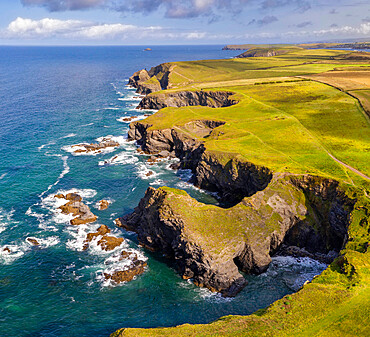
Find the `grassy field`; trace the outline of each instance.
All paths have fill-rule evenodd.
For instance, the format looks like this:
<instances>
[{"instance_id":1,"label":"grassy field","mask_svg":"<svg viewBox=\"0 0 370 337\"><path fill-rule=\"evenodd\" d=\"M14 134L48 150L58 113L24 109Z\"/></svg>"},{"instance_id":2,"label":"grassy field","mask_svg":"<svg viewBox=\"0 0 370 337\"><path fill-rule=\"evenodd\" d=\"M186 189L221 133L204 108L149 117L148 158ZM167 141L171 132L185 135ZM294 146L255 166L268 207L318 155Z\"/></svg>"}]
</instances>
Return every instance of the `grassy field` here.
<instances>
[{"instance_id":1,"label":"grassy field","mask_svg":"<svg viewBox=\"0 0 370 337\"><path fill-rule=\"evenodd\" d=\"M265 58L256 57L240 59L185 62L174 62L170 76L170 89L164 92L183 90L219 90L232 91L239 103L229 107L215 109L201 106L163 109L144 120L155 129L175 128L203 141L208 152L222 162L234 157L259 165L266 166L276 172L286 172L298 174L309 174L336 179L349 196L357 200L349 229L349 240L341 255L319 276L296 293L277 301L267 308L248 316L228 316L206 325L184 325L173 328L143 329L121 329L112 335L116 337L123 336L292 336L369 336L370 316L370 252L369 248L370 230L370 179L370 121L363 108L369 109L370 94L369 81L369 61L353 60L347 57L349 51L321 50L306 50L297 48L280 56ZM188 222L199 235L206 237L205 243L215 233L199 225L204 222L201 217L211 217L225 240L233 236L236 228L243 225L236 220L226 221L234 225L226 228L222 223L224 218L230 216L232 209L219 209L215 206L205 205L190 199L188 203L194 208L188 208ZM225 125L215 128L207 138L184 125L193 120L213 120L224 121Z\"/></svg>"},{"instance_id":2,"label":"grassy field","mask_svg":"<svg viewBox=\"0 0 370 337\"><path fill-rule=\"evenodd\" d=\"M201 107L166 108L145 120L157 129L176 127L183 128L185 124L194 119L209 119L225 121L225 125L218 128L204 140L208 150L238 154L247 160L259 165L264 165L278 172L309 173L328 177L368 188L368 181L358 177L354 179L349 176L348 169L334 160L330 155L370 177L370 136L369 121L356 98L341 91L351 89L350 93L360 99L364 107L368 104L368 93L365 89L369 84L369 71L357 69L359 65L338 61L327 63L344 51L294 50L289 54L273 57L230 60L218 60L175 63L173 72L170 76L172 91L180 89L195 90L203 89L212 90L226 90L234 92L239 104L229 107L217 109ZM351 71L332 71L348 67ZM362 63L362 69L368 68L370 64ZM303 81L301 76L309 80Z\"/></svg>"}]
</instances>

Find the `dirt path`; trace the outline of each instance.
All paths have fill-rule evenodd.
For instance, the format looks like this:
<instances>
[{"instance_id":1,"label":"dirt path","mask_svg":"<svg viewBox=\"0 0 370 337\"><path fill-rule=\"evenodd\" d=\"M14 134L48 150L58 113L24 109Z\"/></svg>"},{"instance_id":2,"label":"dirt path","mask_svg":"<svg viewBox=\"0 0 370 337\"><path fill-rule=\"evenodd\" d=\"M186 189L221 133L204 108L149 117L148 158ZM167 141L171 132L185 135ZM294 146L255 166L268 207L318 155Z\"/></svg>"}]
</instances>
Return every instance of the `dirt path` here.
<instances>
[{"instance_id":1,"label":"dirt path","mask_svg":"<svg viewBox=\"0 0 370 337\"><path fill-rule=\"evenodd\" d=\"M356 174L367 180L370 180L370 177L369 177L358 170L341 161L328 152L326 153L334 160L343 166L352 171Z\"/></svg>"}]
</instances>

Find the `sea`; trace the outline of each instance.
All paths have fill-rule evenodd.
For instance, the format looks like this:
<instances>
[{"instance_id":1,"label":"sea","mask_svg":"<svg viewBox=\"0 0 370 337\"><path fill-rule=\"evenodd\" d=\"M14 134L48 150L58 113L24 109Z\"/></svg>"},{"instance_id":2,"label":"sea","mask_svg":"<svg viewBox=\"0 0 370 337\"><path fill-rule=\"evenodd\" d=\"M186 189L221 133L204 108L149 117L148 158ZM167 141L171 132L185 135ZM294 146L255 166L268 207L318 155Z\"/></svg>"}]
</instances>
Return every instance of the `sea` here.
<instances>
[{"instance_id":1,"label":"sea","mask_svg":"<svg viewBox=\"0 0 370 337\"><path fill-rule=\"evenodd\" d=\"M135 234L115 226L114 219L132 212L149 187L170 186L185 190L193 197L206 203L218 203L214 196L188 183L191 171L171 171L169 159L149 166L146 156L138 153L136 143L126 141L129 124L124 118L133 117L136 121L156 112L135 109L141 98L127 85L129 76L139 69L148 69L163 62L208 59L224 59L234 57L239 51L223 51L221 46L157 46L148 51L142 46L93 47L11 47L1 46L0 51L0 331L0 336L79 336L107 336L121 327L165 327L188 323L207 323L229 314L247 315L267 306L276 300L299 289L304 283L323 271L326 265L307 258L275 257L267 272L257 276L245 275L250 284L234 298L224 298L206 289L198 288L189 280L183 280L176 271L172 262L158 253L152 253L140 247ZM98 218L96 223L77 226L69 225L70 217L60 213L54 194L77 192ZM135 252L139 258L148 262L145 272L130 282L118 284L105 280L104 274L124 267L127 260L119 261L117 256L122 248ZM110 252L103 251L98 245L92 243L87 250L83 250L83 243L88 232L94 232L102 223L111 229L111 235L124 238L122 246ZM119 147L97 153L74 153L72 145L83 143L95 143L103 137L119 142ZM97 201L107 199L111 203L107 210L98 210ZM36 239L40 245L34 246L28 239Z\"/></svg>"}]
</instances>

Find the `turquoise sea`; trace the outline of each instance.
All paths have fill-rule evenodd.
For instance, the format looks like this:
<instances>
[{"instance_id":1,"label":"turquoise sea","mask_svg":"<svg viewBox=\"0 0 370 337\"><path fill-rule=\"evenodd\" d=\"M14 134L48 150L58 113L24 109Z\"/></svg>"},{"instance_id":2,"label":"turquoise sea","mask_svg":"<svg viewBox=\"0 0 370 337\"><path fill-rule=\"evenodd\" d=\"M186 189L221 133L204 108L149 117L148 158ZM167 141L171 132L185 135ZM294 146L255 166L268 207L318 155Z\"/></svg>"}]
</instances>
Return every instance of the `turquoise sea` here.
<instances>
[{"instance_id":1,"label":"turquoise sea","mask_svg":"<svg viewBox=\"0 0 370 337\"><path fill-rule=\"evenodd\" d=\"M152 48L152 52L143 52L144 47L0 47L0 305L0 336L107 336L120 327L146 327L171 326L186 323L206 323L228 314L249 314L298 289L308 279L321 272L326 266L312 260L276 257L268 271L260 276L246 276L250 284L234 299L226 299L181 279L169 261L160 255L151 253L138 246L135 234L116 227L112 220L132 211L149 186L167 185L184 189L194 197L205 202L216 202L213 197L187 183L191 173L186 171L174 172L168 168L169 162L148 166L145 156L137 154L135 144L126 142L128 123L119 119L130 116L144 118L143 114L155 112L134 110L139 101L134 91L126 86L128 78L135 71L169 61L226 58L236 55L237 51L222 51L220 46L163 46ZM117 286L104 281L103 273L121 267L126 261L116 262L117 251L103 252L97 245L82 251L83 239L102 224L108 225L114 235L125 238L124 247L134 250L149 263L145 273L128 283ZM78 191L95 214L99 217L95 224L70 227L67 217L58 212L54 194L67 191ZM122 144L115 151L92 155L75 155L70 152L70 145L87 142L91 143L106 135ZM98 211L95 203L102 199L107 199L112 202L108 210ZM37 248L28 243L27 238L35 238L41 243ZM155 173L147 178L147 170L151 170Z\"/></svg>"}]
</instances>

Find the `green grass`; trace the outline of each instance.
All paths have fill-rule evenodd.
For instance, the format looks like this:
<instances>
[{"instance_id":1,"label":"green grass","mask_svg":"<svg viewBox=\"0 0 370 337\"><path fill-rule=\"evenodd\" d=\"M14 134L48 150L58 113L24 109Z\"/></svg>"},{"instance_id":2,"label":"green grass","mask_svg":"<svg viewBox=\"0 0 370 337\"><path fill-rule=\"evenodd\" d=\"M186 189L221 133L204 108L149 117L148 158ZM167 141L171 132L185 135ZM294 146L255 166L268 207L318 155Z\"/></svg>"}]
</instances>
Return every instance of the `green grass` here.
<instances>
[{"instance_id":1,"label":"green grass","mask_svg":"<svg viewBox=\"0 0 370 337\"><path fill-rule=\"evenodd\" d=\"M214 156L223 166L232 159L251 162L256 165L267 167L275 172L287 172L295 174L309 174L338 180L343 191L351 198L357 200L351 215L351 222L348 230L349 240L341 256L328 267L323 273L296 293L285 297L249 316L227 316L207 325L184 325L173 328L143 329L121 329L112 336L272 336L276 337L307 336L368 336L370 323L370 204L366 191L370 196L370 182L332 159L328 153L365 174L370 176L370 141L369 120L355 98L331 86L313 81L300 81L299 76L324 72L344 67L370 66L366 63L335 59L341 55L348 54L348 51L295 49L286 54L275 57L226 60L216 60L174 63L173 71L170 75L171 90L225 90L234 92L239 104L230 107L216 109L201 107L166 108L144 120L155 129L175 128L186 131L184 125L193 120L207 119L225 121L224 125L217 128L206 138L193 137L204 141L207 155ZM166 201L171 209L181 214L187 223L187 234L214 254L221 254L223 247L240 241L241 232L245 241L254 236L263 238L270 231L276 229L277 215L271 207L264 206L264 213L270 219L262 221L253 211L253 207L242 203L228 209L203 204L189 197L185 192L167 188L162 188L169 193ZM284 185L284 181L272 182L263 192L267 198L270 192L280 194L289 202L299 204L305 201L304 195ZM368 89L353 92L365 105L369 100ZM255 225L251 232L246 228L245 218ZM245 199L253 201L257 195Z\"/></svg>"},{"instance_id":2,"label":"green grass","mask_svg":"<svg viewBox=\"0 0 370 337\"><path fill-rule=\"evenodd\" d=\"M216 109L201 107L165 108L145 120L156 129L163 129L175 126L180 128L191 120L200 119L209 119L225 121L225 125L215 129L209 137L204 139L207 149L211 151L219 151L241 155L245 160L268 167L277 172L308 173L324 176L351 183L345 168L330 158L327 152L331 153L340 160L370 176L369 166L370 158L370 134L369 123L364 116L356 100L331 86L311 81L270 84L230 87L226 89L237 93L240 103L231 107Z\"/></svg>"},{"instance_id":3,"label":"green grass","mask_svg":"<svg viewBox=\"0 0 370 337\"><path fill-rule=\"evenodd\" d=\"M304 337L324 336L328 337L349 336L369 336L368 328L370 323L370 266L369 261L370 253L363 254L355 252L347 253L345 261L339 259L310 283L305 285L300 291L275 302L268 309L259 310L255 314L247 316L226 316L210 324L198 325L185 324L174 328L142 329L125 329L117 331L113 336L117 337L132 336L258 336L289 337L293 336ZM356 271L352 274L347 271L352 269Z\"/></svg>"}]
</instances>

